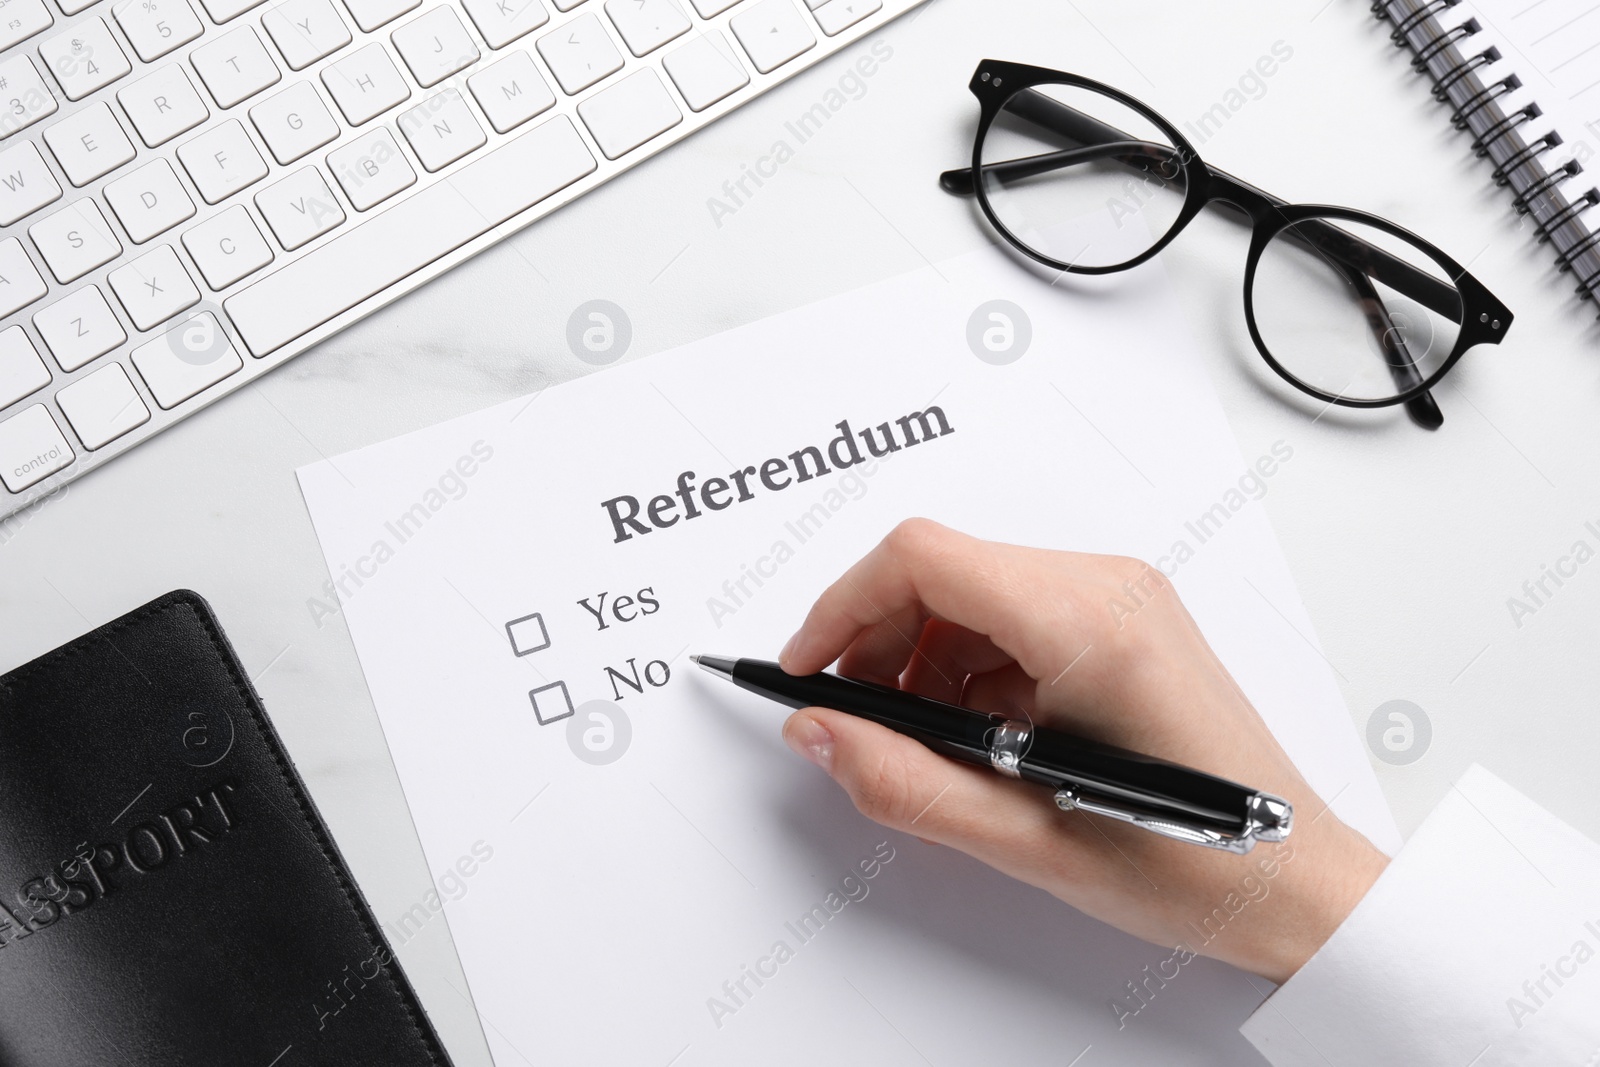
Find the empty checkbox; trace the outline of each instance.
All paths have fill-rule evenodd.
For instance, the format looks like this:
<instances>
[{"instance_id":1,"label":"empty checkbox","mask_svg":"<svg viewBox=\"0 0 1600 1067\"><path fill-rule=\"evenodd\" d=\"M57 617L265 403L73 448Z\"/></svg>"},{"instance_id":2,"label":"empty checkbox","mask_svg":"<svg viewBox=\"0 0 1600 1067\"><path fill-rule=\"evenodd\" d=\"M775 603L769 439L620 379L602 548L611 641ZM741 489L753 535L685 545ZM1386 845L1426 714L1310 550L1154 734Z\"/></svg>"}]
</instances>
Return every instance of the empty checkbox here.
<instances>
[{"instance_id":1,"label":"empty checkbox","mask_svg":"<svg viewBox=\"0 0 1600 1067\"><path fill-rule=\"evenodd\" d=\"M563 681L556 682L530 690L529 695L539 725L547 725L573 715L575 711L569 694Z\"/></svg>"},{"instance_id":2,"label":"empty checkbox","mask_svg":"<svg viewBox=\"0 0 1600 1067\"><path fill-rule=\"evenodd\" d=\"M547 648L551 642L541 614L535 613L510 621L505 626L514 654L519 657Z\"/></svg>"}]
</instances>

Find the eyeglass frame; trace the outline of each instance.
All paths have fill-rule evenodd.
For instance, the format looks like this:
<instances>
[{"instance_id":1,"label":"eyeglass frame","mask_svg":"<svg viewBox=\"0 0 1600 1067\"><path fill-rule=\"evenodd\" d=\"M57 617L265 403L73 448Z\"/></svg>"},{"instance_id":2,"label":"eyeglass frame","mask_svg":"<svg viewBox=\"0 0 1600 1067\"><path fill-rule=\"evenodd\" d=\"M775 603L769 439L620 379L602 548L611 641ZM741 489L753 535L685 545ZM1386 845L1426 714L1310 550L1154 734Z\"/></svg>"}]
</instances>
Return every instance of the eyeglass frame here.
<instances>
[{"instance_id":1,"label":"eyeglass frame","mask_svg":"<svg viewBox=\"0 0 1600 1067\"><path fill-rule=\"evenodd\" d=\"M1515 316L1471 272L1430 242L1379 215L1335 205L1289 203L1208 164L1174 125L1143 102L1109 85L1066 72L987 58L979 64L968 87L980 104L980 119L974 143L971 167L941 173L941 186L951 193L975 195L986 219L1009 243L1034 260L1066 273L1102 275L1133 269L1163 251L1204 208L1214 202L1231 207L1249 217L1253 233L1246 260L1243 294L1248 331L1260 355L1279 376L1303 392L1333 404L1359 408L1380 408L1404 403L1415 421L1432 430L1443 422L1429 392L1468 350L1481 344L1499 344ZM1045 255L1011 232L991 205L979 175L983 172L982 151L991 126L1013 95L1043 85L1062 85L1098 93L1133 110L1160 130L1170 141L1186 183L1185 201L1166 233L1140 254L1118 265L1078 266ZM1297 377L1272 356L1255 321L1253 285L1261 255L1274 237L1292 225L1321 218L1360 223L1411 244L1445 270L1460 297L1461 326L1451 352L1432 374L1422 379L1404 348L1404 340L1378 300L1379 321L1369 312L1369 320L1393 372L1398 367L1388 355L1390 344L1398 345L1418 382L1386 399L1361 399L1334 394ZM1416 269L1337 227L1328 227L1359 246L1412 272ZM1050 102L1081 116L1067 104ZM1082 116L1097 125L1105 125L1090 116ZM1423 275L1430 284L1439 280Z\"/></svg>"}]
</instances>

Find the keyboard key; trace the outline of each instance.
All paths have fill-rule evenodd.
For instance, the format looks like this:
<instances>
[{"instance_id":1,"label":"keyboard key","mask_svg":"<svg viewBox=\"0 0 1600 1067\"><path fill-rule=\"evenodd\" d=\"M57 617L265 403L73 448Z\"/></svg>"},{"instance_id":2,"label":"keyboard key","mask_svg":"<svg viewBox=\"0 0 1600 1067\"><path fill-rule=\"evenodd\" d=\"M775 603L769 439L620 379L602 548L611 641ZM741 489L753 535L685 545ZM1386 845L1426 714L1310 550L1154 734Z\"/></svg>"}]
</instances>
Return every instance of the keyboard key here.
<instances>
[{"instance_id":1,"label":"keyboard key","mask_svg":"<svg viewBox=\"0 0 1600 1067\"><path fill-rule=\"evenodd\" d=\"M681 122L681 114L654 70L645 67L578 104L578 112L608 159L615 159Z\"/></svg>"},{"instance_id":2,"label":"keyboard key","mask_svg":"<svg viewBox=\"0 0 1600 1067\"><path fill-rule=\"evenodd\" d=\"M691 0L695 9L702 18L711 18L734 6L741 0Z\"/></svg>"},{"instance_id":3,"label":"keyboard key","mask_svg":"<svg viewBox=\"0 0 1600 1067\"><path fill-rule=\"evenodd\" d=\"M400 115L398 125L428 172L435 172L484 145L487 138L458 92L448 88Z\"/></svg>"},{"instance_id":4,"label":"keyboard key","mask_svg":"<svg viewBox=\"0 0 1600 1067\"><path fill-rule=\"evenodd\" d=\"M171 246L163 244L128 264L110 272L108 281L137 329L147 331L198 302L201 295Z\"/></svg>"},{"instance_id":5,"label":"keyboard key","mask_svg":"<svg viewBox=\"0 0 1600 1067\"><path fill-rule=\"evenodd\" d=\"M113 16L121 27L141 60L148 63L199 37L203 28L199 18L185 0L120 0L112 9Z\"/></svg>"},{"instance_id":6,"label":"keyboard key","mask_svg":"<svg viewBox=\"0 0 1600 1067\"><path fill-rule=\"evenodd\" d=\"M317 167L308 166L257 193L254 199L268 225L286 250L294 250L343 223L347 217Z\"/></svg>"},{"instance_id":7,"label":"keyboard key","mask_svg":"<svg viewBox=\"0 0 1600 1067\"><path fill-rule=\"evenodd\" d=\"M95 450L148 421L150 416L149 410L137 393L120 363L111 362L61 389L55 395L64 415L86 449Z\"/></svg>"},{"instance_id":8,"label":"keyboard key","mask_svg":"<svg viewBox=\"0 0 1600 1067\"><path fill-rule=\"evenodd\" d=\"M568 118L560 115L517 136L454 172L448 181L437 182L229 298L223 304L254 355L265 356L400 281L595 170L596 163Z\"/></svg>"},{"instance_id":9,"label":"keyboard key","mask_svg":"<svg viewBox=\"0 0 1600 1067\"><path fill-rule=\"evenodd\" d=\"M235 205L183 234L183 243L210 288L220 291L271 262L274 258L273 253L244 206Z\"/></svg>"},{"instance_id":10,"label":"keyboard key","mask_svg":"<svg viewBox=\"0 0 1600 1067\"><path fill-rule=\"evenodd\" d=\"M536 46L564 91L571 96L621 68L623 59L600 22L592 13L574 19L553 32L538 39Z\"/></svg>"},{"instance_id":11,"label":"keyboard key","mask_svg":"<svg viewBox=\"0 0 1600 1067\"><path fill-rule=\"evenodd\" d=\"M77 23L69 31L45 40L39 47L41 57L47 67L54 75L69 100L77 101L130 73L131 64L101 18L93 17Z\"/></svg>"},{"instance_id":12,"label":"keyboard key","mask_svg":"<svg viewBox=\"0 0 1600 1067\"><path fill-rule=\"evenodd\" d=\"M135 244L143 243L194 216L197 210L166 159L159 158L108 184L104 190L107 201Z\"/></svg>"},{"instance_id":13,"label":"keyboard key","mask_svg":"<svg viewBox=\"0 0 1600 1067\"><path fill-rule=\"evenodd\" d=\"M267 147L280 165L287 165L334 140L341 130L310 82L300 82L250 108L249 114Z\"/></svg>"},{"instance_id":14,"label":"keyboard key","mask_svg":"<svg viewBox=\"0 0 1600 1067\"><path fill-rule=\"evenodd\" d=\"M9 226L36 210L60 198L62 190L32 142L23 141L0 152L0 225Z\"/></svg>"},{"instance_id":15,"label":"keyboard key","mask_svg":"<svg viewBox=\"0 0 1600 1067\"><path fill-rule=\"evenodd\" d=\"M792 0L763 0L752 7L733 17L728 24L758 71L765 75L815 46L816 40Z\"/></svg>"},{"instance_id":16,"label":"keyboard key","mask_svg":"<svg viewBox=\"0 0 1600 1067\"><path fill-rule=\"evenodd\" d=\"M416 182L416 177L387 128L380 127L328 155L327 163L357 211L365 211Z\"/></svg>"},{"instance_id":17,"label":"keyboard key","mask_svg":"<svg viewBox=\"0 0 1600 1067\"><path fill-rule=\"evenodd\" d=\"M359 125L409 98L410 90L381 44L371 43L322 70L322 80L350 125Z\"/></svg>"},{"instance_id":18,"label":"keyboard key","mask_svg":"<svg viewBox=\"0 0 1600 1067\"><path fill-rule=\"evenodd\" d=\"M66 14L70 15L75 14L100 1L98 0L57 0L57 3Z\"/></svg>"},{"instance_id":19,"label":"keyboard key","mask_svg":"<svg viewBox=\"0 0 1600 1067\"><path fill-rule=\"evenodd\" d=\"M605 10L629 49L637 57L641 57L688 31L691 25L687 16L674 0L605 0Z\"/></svg>"},{"instance_id":20,"label":"keyboard key","mask_svg":"<svg viewBox=\"0 0 1600 1067\"><path fill-rule=\"evenodd\" d=\"M329 0L284 0L262 15L262 24L282 53L290 69L298 71L348 45L352 39L350 31Z\"/></svg>"},{"instance_id":21,"label":"keyboard key","mask_svg":"<svg viewBox=\"0 0 1600 1067\"><path fill-rule=\"evenodd\" d=\"M12 326L0 333L0 408L6 407L50 383L51 374L21 327Z\"/></svg>"},{"instance_id":22,"label":"keyboard key","mask_svg":"<svg viewBox=\"0 0 1600 1067\"><path fill-rule=\"evenodd\" d=\"M480 59L480 53L451 7L442 6L435 8L392 33L391 38L398 52L421 86L427 89Z\"/></svg>"},{"instance_id":23,"label":"keyboard key","mask_svg":"<svg viewBox=\"0 0 1600 1067\"><path fill-rule=\"evenodd\" d=\"M244 363L211 312L198 312L157 337L134 349L131 360L159 406L164 409L170 409L240 370Z\"/></svg>"},{"instance_id":24,"label":"keyboard key","mask_svg":"<svg viewBox=\"0 0 1600 1067\"><path fill-rule=\"evenodd\" d=\"M548 22L549 17L539 0L461 0L472 21L491 48L499 49Z\"/></svg>"},{"instance_id":25,"label":"keyboard key","mask_svg":"<svg viewBox=\"0 0 1600 1067\"><path fill-rule=\"evenodd\" d=\"M28 256L20 241L15 238L0 239L0 318L6 317L47 294L48 287Z\"/></svg>"},{"instance_id":26,"label":"keyboard key","mask_svg":"<svg viewBox=\"0 0 1600 1067\"><path fill-rule=\"evenodd\" d=\"M33 322L56 361L64 371L73 371L124 343L128 337L97 286L89 285L42 309L33 316Z\"/></svg>"},{"instance_id":27,"label":"keyboard key","mask_svg":"<svg viewBox=\"0 0 1600 1067\"><path fill-rule=\"evenodd\" d=\"M260 4L263 0L201 0L202 4L214 23L221 25Z\"/></svg>"},{"instance_id":28,"label":"keyboard key","mask_svg":"<svg viewBox=\"0 0 1600 1067\"><path fill-rule=\"evenodd\" d=\"M81 187L132 160L135 155L135 150L106 103L95 102L44 130L44 138L72 184Z\"/></svg>"},{"instance_id":29,"label":"keyboard key","mask_svg":"<svg viewBox=\"0 0 1600 1067\"><path fill-rule=\"evenodd\" d=\"M570 11L585 0L552 0L557 10L563 12Z\"/></svg>"},{"instance_id":30,"label":"keyboard key","mask_svg":"<svg viewBox=\"0 0 1600 1067\"><path fill-rule=\"evenodd\" d=\"M34 405L0 423L0 479L11 492L18 493L71 464L75 455L44 405Z\"/></svg>"},{"instance_id":31,"label":"keyboard key","mask_svg":"<svg viewBox=\"0 0 1600 1067\"><path fill-rule=\"evenodd\" d=\"M666 54L663 65L689 107L698 112L721 100L749 83L748 73L723 34L716 30L707 30L704 34Z\"/></svg>"},{"instance_id":32,"label":"keyboard key","mask_svg":"<svg viewBox=\"0 0 1600 1067\"><path fill-rule=\"evenodd\" d=\"M173 63L117 91L117 96L134 127L147 147L154 148L196 127L209 117L209 111L182 68Z\"/></svg>"},{"instance_id":33,"label":"keyboard key","mask_svg":"<svg viewBox=\"0 0 1600 1067\"><path fill-rule=\"evenodd\" d=\"M229 108L279 81L282 76L253 27L243 25L193 50L190 58L197 72L220 108Z\"/></svg>"},{"instance_id":34,"label":"keyboard key","mask_svg":"<svg viewBox=\"0 0 1600 1067\"><path fill-rule=\"evenodd\" d=\"M383 25L420 6L421 0L344 0L345 5L354 20L362 31L370 33Z\"/></svg>"},{"instance_id":35,"label":"keyboard key","mask_svg":"<svg viewBox=\"0 0 1600 1067\"><path fill-rule=\"evenodd\" d=\"M881 0L828 0L814 8L812 13L826 35L834 36L882 8Z\"/></svg>"},{"instance_id":36,"label":"keyboard key","mask_svg":"<svg viewBox=\"0 0 1600 1067\"><path fill-rule=\"evenodd\" d=\"M207 204L215 204L266 176L268 169L238 120L230 120L181 145L177 150L177 155Z\"/></svg>"},{"instance_id":37,"label":"keyboard key","mask_svg":"<svg viewBox=\"0 0 1600 1067\"><path fill-rule=\"evenodd\" d=\"M0 50L7 49L53 25L54 18L42 0L3 0L0 4Z\"/></svg>"},{"instance_id":38,"label":"keyboard key","mask_svg":"<svg viewBox=\"0 0 1600 1067\"><path fill-rule=\"evenodd\" d=\"M555 97L526 51L519 49L468 78L468 87L497 133L505 133L555 105Z\"/></svg>"},{"instance_id":39,"label":"keyboard key","mask_svg":"<svg viewBox=\"0 0 1600 1067\"><path fill-rule=\"evenodd\" d=\"M29 227L29 233L43 258L58 281L65 284L117 257L123 248L92 199L80 199Z\"/></svg>"},{"instance_id":40,"label":"keyboard key","mask_svg":"<svg viewBox=\"0 0 1600 1067\"><path fill-rule=\"evenodd\" d=\"M19 54L0 62L0 119L0 141L56 112L58 104L28 55Z\"/></svg>"}]
</instances>

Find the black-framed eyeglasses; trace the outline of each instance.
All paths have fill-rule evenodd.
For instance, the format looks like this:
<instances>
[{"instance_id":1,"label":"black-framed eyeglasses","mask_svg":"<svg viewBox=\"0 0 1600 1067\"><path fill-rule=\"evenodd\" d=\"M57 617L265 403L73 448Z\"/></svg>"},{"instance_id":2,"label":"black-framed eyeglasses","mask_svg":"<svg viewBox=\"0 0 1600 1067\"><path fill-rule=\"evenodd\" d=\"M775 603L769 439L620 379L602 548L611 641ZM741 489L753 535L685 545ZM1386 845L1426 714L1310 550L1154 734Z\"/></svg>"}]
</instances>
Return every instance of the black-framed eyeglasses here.
<instances>
[{"instance_id":1,"label":"black-framed eyeglasses","mask_svg":"<svg viewBox=\"0 0 1600 1067\"><path fill-rule=\"evenodd\" d=\"M1181 132L1152 109L1114 88L1066 72L985 59L969 84L982 109L970 166L941 174L941 186L953 193L976 196L986 218L1017 250L1059 271L1101 275L1131 268L1159 253L1206 206L1216 201L1247 216L1253 228L1244 274L1245 317L1251 338L1269 367L1297 388L1330 403L1362 408L1404 404L1415 422L1432 430L1444 419L1429 391L1470 347L1500 343L1514 316L1474 276L1435 246L1385 218L1339 206L1290 204L1203 162Z\"/></svg>"}]
</instances>

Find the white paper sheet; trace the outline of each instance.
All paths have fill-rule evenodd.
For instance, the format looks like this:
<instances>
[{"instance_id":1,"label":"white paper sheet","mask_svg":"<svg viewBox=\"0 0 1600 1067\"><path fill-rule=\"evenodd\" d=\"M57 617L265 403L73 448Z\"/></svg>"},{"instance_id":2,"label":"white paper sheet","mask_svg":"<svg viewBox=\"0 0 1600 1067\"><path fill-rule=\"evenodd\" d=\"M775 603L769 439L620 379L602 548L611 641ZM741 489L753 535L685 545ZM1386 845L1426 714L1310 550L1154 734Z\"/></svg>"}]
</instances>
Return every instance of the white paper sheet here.
<instances>
[{"instance_id":1,"label":"white paper sheet","mask_svg":"<svg viewBox=\"0 0 1600 1067\"><path fill-rule=\"evenodd\" d=\"M1036 279L998 251L983 251L303 469L300 479L432 870L462 870L439 891L496 1063L733 1064L1068 1062L1092 1046L1087 1063L1241 1064L1260 1060L1236 1031L1267 987L1212 961L1194 961L1133 1017L1114 1007L1141 970L1170 956L962 857L867 823L832 783L781 745L783 711L692 668L691 651L774 656L818 592L905 516L925 515L980 536L1036 545L1138 555L1164 565L1221 656L1322 797L1390 852L1399 840L1257 497L1293 469L1293 439L1260 456L1240 456L1156 268L1092 286ZM884 459L771 490L759 483L759 465L812 444L825 451L843 419L859 432L934 406L952 428ZM673 494L680 472L694 470L697 486L751 466L748 500L731 487L710 498L728 504L660 528L618 542L604 500ZM975 309L1000 298L1024 310L1031 336L1023 356L1004 366L978 359L967 338ZM562 711L560 682L577 714L540 725ZM605 593L604 626L587 610Z\"/></svg>"}]
</instances>

